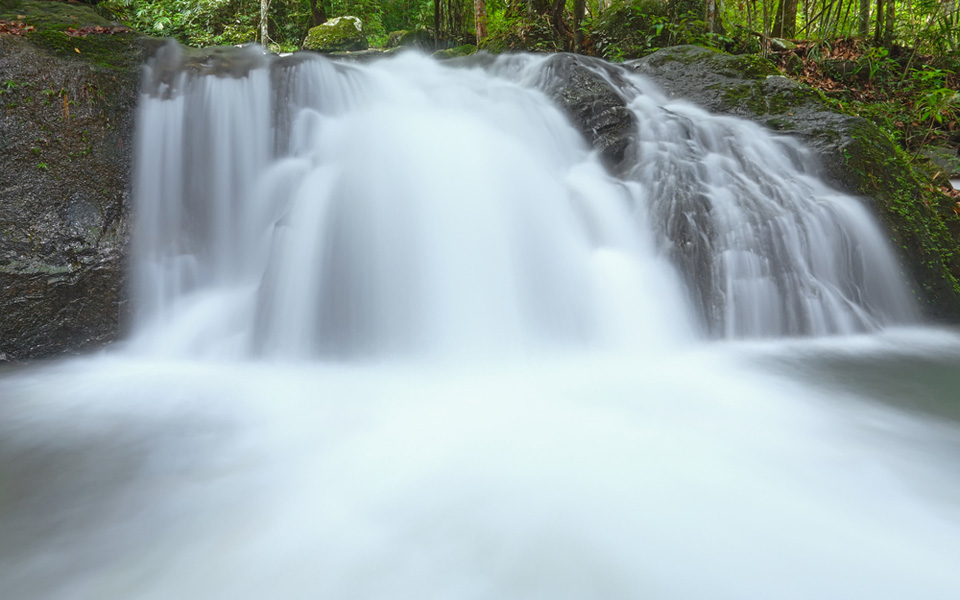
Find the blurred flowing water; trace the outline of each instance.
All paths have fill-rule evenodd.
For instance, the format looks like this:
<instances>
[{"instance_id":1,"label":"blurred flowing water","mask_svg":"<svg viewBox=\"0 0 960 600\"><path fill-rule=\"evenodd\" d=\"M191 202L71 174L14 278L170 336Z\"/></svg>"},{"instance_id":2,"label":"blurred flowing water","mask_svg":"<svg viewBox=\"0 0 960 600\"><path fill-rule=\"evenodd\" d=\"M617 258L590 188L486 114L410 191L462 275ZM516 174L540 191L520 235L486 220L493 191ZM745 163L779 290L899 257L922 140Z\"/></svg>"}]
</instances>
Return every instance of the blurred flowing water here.
<instances>
[{"instance_id":1,"label":"blurred flowing water","mask_svg":"<svg viewBox=\"0 0 960 600\"><path fill-rule=\"evenodd\" d=\"M138 129L133 285L136 314L131 337L102 355L0 371L0 588L3 599L587 599L955 599L960 591L960 432L956 425L960 335L922 326L882 233L859 202L825 186L807 152L754 126L665 99L649 82L628 76L620 91L639 122L630 169L612 177L544 93L545 57L503 57L452 68L411 53L359 67L300 55L273 61L254 55L218 74L200 74L171 46L146 69Z\"/></svg>"}]
</instances>

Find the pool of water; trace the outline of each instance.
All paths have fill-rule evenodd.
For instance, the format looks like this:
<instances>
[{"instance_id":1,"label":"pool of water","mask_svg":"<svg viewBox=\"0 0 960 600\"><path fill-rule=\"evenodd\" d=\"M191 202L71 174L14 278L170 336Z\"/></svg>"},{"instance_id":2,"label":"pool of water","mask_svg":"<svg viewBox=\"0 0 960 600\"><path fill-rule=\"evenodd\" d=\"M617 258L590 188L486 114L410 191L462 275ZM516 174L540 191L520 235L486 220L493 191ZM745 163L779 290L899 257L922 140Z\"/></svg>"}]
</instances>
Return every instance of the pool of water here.
<instances>
[{"instance_id":1,"label":"pool of water","mask_svg":"<svg viewBox=\"0 0 960 600\"><path fill-rule=\"evenodd\" d=\"M955 598L960 590L960 337L954 331L915 329L869 336L769 342L696 344L663 354L565 354L483 362L305 363L162 361L117 353L0 371L0 579L5 599L276 598L625 598L850 599Z\"/></svg>"}]
</instances>

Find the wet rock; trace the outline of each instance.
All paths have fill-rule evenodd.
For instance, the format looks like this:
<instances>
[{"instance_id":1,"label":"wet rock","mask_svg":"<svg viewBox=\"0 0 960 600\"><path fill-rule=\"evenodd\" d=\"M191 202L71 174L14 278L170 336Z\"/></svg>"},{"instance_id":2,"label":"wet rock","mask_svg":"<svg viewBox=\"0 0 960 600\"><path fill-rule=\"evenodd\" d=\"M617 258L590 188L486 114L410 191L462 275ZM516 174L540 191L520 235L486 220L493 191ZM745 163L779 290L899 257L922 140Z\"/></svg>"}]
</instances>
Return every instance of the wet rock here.
<instances>
[{"instance_id":1,"label":"wet rock","mask_svg":"<svg viewBox=\"0 0 960 600\"><path fill-rule=\"evenodd\" d=\"M0 100L0 354L8 360L20 360L77 351L112 341L118 333L124 305L123 257L128 231L129 178L139 62L148 45L143 37L128 33L71 39L56 28L77 24L106 26L112 24L88 6L25 0L2 7L0 18L7 18L8 10L24 17L20 20L37 23L37 31L25 36L0 36L0 81L5 82Z\"/></svg>"},{"instance_id":2,"label":"wet rock","mask_svg":"<svg viewBox=\"0 0 960 600\"><path fill-rule=\"evenodd\" d=\"M622 171L625 166L631 162L633 155L630 151L632 139L637 127L636 116L626 107L626 101L618 90L626 84L619 69L601 60L570 54L556 54L549 58L541 74L540 86L564 111L588 141L599 153L606 166L616 173Z\"/></svg>"}]
</instances>

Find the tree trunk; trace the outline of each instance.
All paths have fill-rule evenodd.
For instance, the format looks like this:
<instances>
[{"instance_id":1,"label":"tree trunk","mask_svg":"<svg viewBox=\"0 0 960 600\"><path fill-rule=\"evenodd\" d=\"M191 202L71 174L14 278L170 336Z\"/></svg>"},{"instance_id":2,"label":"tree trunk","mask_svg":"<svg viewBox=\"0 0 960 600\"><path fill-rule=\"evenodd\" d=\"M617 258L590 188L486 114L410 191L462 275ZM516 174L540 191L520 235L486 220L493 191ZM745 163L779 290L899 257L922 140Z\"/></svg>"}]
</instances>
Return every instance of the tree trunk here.
<instances>
[{"instance_id":1,"label":"tree trunk","mask_svg":"<svg viewBox=\"0 0 960 600\"><path fill-rule=\"evenodd\" d=\"M583 39L582 22L585 16L586 0L575 0L574 5L574 52L579 52L583 45Z\"/></svg>"},{"instance_id":2,"label":"tree trunk","mask_svg":"<svg viewBox=\"0 0 960 600\"><path fill-rule=\"evenodd\" d=\"M859 37L866 39L869 34L870 0L860 0L859 11L858 33Z\"/></svg>"},{"instance_id":3,"label":"tree trunk","mask_svg":"<svg viewBox=\"0 0 960 600\"><path fill-rule=\"evenodd\" d=\"M481 41L481 40L487 37L487 25L486 0L474 0L476 40L478 47Z\"/></svg>"},{"instance_id":4,"label":"tree trunk","mask_svg":"<svg viewBox=\"0 0 960 600\"><path fill-rule=\"evenodd\" d=\"M894 38L895 14L895 0L887 0L886 5L886 12L883 42L884 46L891 49Z\"/></svg>"},{"instance_id":5,"label":"tree trunk","mask_svg":"<svg viewBox=\"0 0 960 600\"><path fill-rule=\"evenodd\" d=\"M708 33L722 33L723 29L721 19L721 0L706 0L705 4L706 28ZM796 0L791 0L794 5L794 14L796 10Z\"/></svg>"},{"instance_id":6,"label":"tree trunk","mask_svg":"<svg viewBox=\"0 0 960 600\"><path fill-rule=\"evenodd\" d=\"M562 39L566 36L567 32L563 19L565 7L565 0L555 0L549 10L550 16L550 21L553 29L557 36Z\"/></svg>"},{"instance_id":7,"label":"tree trunk","mask_svg":"<svg viewBox=\"0 0 960 600\"><path fill-rule=\"evenodd\" d=\"M318 26L327 21L327 18L325 8L321 1L318 5L318 0L310 0L310 4L313 26Z\"/></svg>"},{"instance_id":8,"label":"tree trunk","mask_svg":"<svg viewBox=\"0 0 960 600\"><path fill-rule=\"evenodd\" d=\"M772 32L772 36L778 38L793 38L796 34L796 24L797 0L779 0Z\"/></svg>"},{"instance_id":9,"label":"tree trunk","mask_svg":"<svg viewBox=\"0 0 960 600\"><path fill-rule=\"evenodd\" d=\"M667 3L668 12L671 19L676 22L685 17L691 17L697 20L706 20L706 5L710 0L674 0Z\"/></svg>"},{"instance_id":10,"label":"tree trunk","mask_svg":"<svg viewBox=\"0 0 960 600\"><path fill-rule=\"evenodd\" d=\"M440 48L440 35L441 17L440 10L441 0L434 0L434 47L438 49Z\"/></svg>"},{"instance_id":11,"label":"tree trunk","mask_svg":"<svg viewBox=\"0 0 960 600\"><path fill-rule=\"evenodd\" d=\"M268 44L268 21L267 17L269 5L269 0L261 0L261 15L260 30L261 43L265 48Z\"/></svg>"},{"instance_id":12,"label":"tree trunk","mask_svg":"<svg viewBox=\"0 0 960 600\"><path fill-rule=\"evenodd\" d=\"M876 9L875 13L876 19L875 24L874 43L878 45L881 43L884 30L883 24L885 11L884 10L884 0L876 0Z\"/></svg>"}]
</instances>

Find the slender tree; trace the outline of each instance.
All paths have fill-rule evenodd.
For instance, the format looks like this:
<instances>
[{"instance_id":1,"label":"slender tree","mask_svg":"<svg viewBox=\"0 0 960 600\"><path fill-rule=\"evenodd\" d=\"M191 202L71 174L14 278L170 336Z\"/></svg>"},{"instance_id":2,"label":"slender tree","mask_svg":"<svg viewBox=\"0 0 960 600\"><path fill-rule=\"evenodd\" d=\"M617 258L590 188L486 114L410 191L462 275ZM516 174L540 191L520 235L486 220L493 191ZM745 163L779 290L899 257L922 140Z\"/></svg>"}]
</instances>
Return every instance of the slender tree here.
<instances>
[{"instance_id":1,"label":"slender tree","mask_svg":"<svg viewBox=\"0 0 960 600\"><path fill-rule=\"evenodd\" d=\"M711 33L721 33L723 32L721 17L721 0L705 0L705 19L707 31ZM794 12L796 9L796 0L792 0L794 3Z\"/></svg>"},{"instance_id":2,"label":"slender tree","mask_svg":"<svg viewBox=\"0 0 960 600\"><path fill-rule=\"evenodd\" d=\"M487 23L486 0L474 0L475 23L476 39L478 46L483 38L487 37Z\"/></svg>"},{"instance_id":3,"label":"slender tree","mask_svg":"<svg viewBox=\"0 0 960 600\"><path fill-rule=\"evenodd\" d=\"M582 24L585 14L586 4L586 0L574 0L574 51L579 52L583 45L583 37Z\"/></svg>"},{"instance_id":4,"label":"slender tree","mask_svg":"<svg viewBox=\"0 0 960 600\"><path fill-rule=\"evenodd\" d=\"M895 18L896 14L895 9L895 0L887 0L886 5L886 14L883 41L884 46L888 48L892 47L894 36Z\"/></svg>"},{"instance_id":5,"label":"slender tree","mask_svg":"<svg viewBox=\"0 0 960 600\"><path fill-rule=\"evenodd\" d=\"M866 38L869 34L870 1L871 0L860 0L859 6L858 33L859 37Z\"/></svg>"},{"instance_id":6,"label":"slender tree","mask_svg":"<svg viewBox=\"0 0 960 600\"><path fill-rule=\"evenodd\" d=\"M268 34L268 12L270 0L260 0L261 9L260 32L261 43L265 48L268 44L269 39Z\"/></svg>"},{"instance_id":7,"label":"slender tree","mask_svg":"<svg viewBox=\"0 0 960 600\"><path fill-rule=\"evenodd\" d=\"M796 0L778 0L778 7L776 12L772 34L773 37L782 38L792 38L796 36L796 21L798 4Z\"/></svg>"},{"instance_id":8,"label":"slender tree","mask_svg":"<svg viewBox=\"0 0 960 600\"><path fill-rule=\"evenodd\" d=\"M310 5L312 21L314 26L317 26L325 22L327 18L325 7L323 3L316 0L310 0Z\"/></svg>"}]
</instances>

